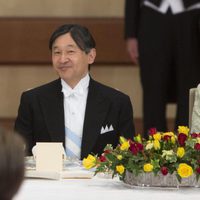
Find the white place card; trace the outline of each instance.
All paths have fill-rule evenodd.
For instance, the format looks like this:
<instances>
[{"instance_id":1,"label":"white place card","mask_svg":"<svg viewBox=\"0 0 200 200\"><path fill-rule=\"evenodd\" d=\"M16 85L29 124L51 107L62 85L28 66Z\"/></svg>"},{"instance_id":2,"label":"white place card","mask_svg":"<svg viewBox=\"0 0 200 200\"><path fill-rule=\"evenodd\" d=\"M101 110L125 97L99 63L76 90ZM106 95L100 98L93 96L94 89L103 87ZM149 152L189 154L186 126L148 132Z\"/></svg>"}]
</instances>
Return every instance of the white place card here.
<instances>
[{"instance_id":1,"label":"white place card","mask_svg":"<svg viewBox=\"0 0 200 200\"><path fill-rule=\"evenodd\" d=\"M63 168L63 148L62 143L56 142L39 142L37 143L36 144L36 171L44 171L49 172L47 171L61 172Z\"/></svg>"}]
</instances>

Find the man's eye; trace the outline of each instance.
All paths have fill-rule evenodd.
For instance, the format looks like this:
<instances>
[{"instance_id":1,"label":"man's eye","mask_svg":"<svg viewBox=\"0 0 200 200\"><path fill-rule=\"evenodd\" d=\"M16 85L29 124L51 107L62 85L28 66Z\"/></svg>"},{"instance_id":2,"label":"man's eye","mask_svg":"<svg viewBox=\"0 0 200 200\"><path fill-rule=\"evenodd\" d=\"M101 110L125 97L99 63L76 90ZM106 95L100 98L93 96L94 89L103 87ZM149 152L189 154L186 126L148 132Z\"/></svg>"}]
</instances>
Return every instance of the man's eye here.
<instances>
[{"instance_id":1,"label":"man's eye","mask_svg":"<svg viewBox=\"0 0 200 200\"><path fill-rule=\"evenodd\" d=\"M57 55L61 54L60 53L59 51L56 51L52 54Z\"/></svg>"},{"instance_id":2,"label":"man's eye","mask_svg":"<svg viewBox=\"0 0 200 200\"><path fill-rule=\"evenodd\" d=\"M76 51L72 50L69 50L68 53L70 54L72 54Z\"/></svg>"}]
</instances>

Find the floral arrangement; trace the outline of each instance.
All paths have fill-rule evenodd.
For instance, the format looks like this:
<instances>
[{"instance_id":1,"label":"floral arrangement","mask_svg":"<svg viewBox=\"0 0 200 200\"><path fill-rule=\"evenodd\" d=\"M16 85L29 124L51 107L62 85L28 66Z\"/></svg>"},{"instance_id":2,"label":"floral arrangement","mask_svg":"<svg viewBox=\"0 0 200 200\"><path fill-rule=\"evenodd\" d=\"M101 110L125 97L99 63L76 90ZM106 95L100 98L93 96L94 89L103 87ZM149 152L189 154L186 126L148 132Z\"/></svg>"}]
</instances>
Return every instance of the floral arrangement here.
<instances>
[{"instance_id":1,"label":"floral arrangement","mask_svg":"<svg viewBox=\"0 0 200 200\"><path fill-rule=\"evenodd\" d=\"M147 140L138 135L131 139L125 139L124 137L120 137L119 145L114 149L109 143L105 148L103 154L99 156L90 154L89 153L88 157L83 159L83 165L86 169L95 168L95 174L101 172L105 173L110 172L112 173L112 176L119 175L120 179L124 179L126 170L132 173L136 176L142 173L146 173L153 172L156 176L159 172L164 176L168 174L175 174L179 182L184 178L190 177L191 175L195 174L198 182L200 174L200 133L189 133L189 128L185 126L179 126L177 135L173 132L158 132L155 128L149 129L149 139Z\"/></svg>"}]
</instances>

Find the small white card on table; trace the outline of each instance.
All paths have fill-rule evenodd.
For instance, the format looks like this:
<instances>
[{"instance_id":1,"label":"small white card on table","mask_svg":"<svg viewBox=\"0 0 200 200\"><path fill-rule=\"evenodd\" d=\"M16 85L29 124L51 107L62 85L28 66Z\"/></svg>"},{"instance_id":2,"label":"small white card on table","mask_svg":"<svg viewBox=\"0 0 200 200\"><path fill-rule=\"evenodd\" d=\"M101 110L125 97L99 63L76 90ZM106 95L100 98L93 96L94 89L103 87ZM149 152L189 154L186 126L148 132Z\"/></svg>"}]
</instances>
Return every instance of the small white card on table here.
<instances>
[{"instance_id":1,"label":"small white card on table","mask_svg":"<svg viewBox=\"0 0 200 200\"><path fill-rule=\"evenodd\" d=\"M63 148L62 143L56 142L39 142L37 143L36 144L36 171L48 171L61 172L63 168Z\"/></svg>"}]
</instances>

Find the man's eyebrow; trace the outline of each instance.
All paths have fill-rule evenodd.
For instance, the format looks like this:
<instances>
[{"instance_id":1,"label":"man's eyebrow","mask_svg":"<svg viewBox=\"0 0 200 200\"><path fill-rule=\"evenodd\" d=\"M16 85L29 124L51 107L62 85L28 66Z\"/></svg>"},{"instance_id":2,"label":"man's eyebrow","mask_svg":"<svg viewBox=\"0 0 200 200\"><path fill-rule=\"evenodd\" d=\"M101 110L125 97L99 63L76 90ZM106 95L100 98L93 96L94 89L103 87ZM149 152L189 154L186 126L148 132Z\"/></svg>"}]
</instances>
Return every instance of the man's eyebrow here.
<instances>
[{"instance_id":1,"label":"man's eyebrow","mask_svg":"<svg viewBox=\"0 0 200 200\"><path fill-rule=\"evenodd\" d=\"M65 48L78 48L73 44L68 44L70 45L66 45ZM59 48L59 46L53 46L53 49L55 49Z\"/></svg>"}]
</instances>

